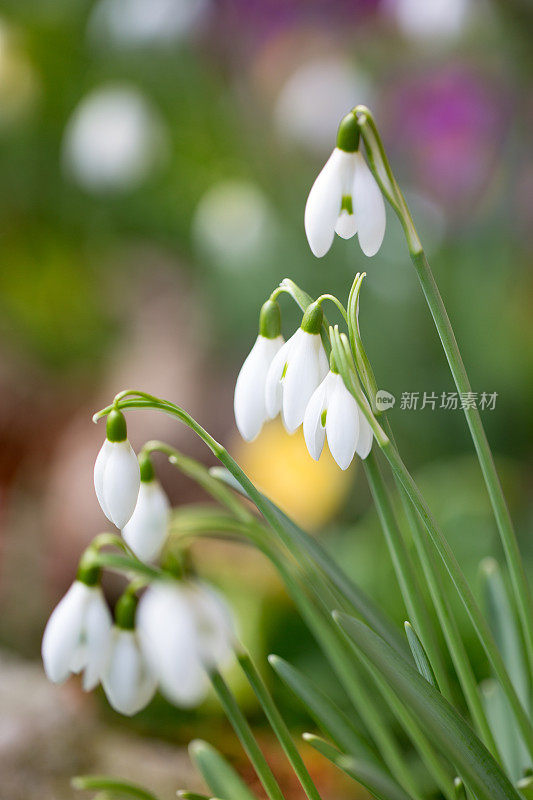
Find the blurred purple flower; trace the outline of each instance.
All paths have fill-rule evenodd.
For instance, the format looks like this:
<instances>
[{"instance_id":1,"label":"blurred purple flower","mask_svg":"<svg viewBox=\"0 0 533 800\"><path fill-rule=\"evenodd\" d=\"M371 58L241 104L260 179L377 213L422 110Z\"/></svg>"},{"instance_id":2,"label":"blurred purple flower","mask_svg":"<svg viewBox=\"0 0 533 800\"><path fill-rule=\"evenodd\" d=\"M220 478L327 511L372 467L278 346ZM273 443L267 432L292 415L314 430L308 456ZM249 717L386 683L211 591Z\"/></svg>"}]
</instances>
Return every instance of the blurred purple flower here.
<instances>
[{"instance_id":1,"label":"blurred purple flower","mask_svg":"<svg viewBox=\"0 0 533 800\"><path fill-rule=\"evenodd\" d=\"M374 14L379 8L384 0L222 0L219 4L219 14L229 23L247 29L249 35L256 40L263 40L294 26L302 26L309 27L315 25L333 27L350 23L356 25Z\"/></svg>"},{"instance_id":2,"label":"blurred purple flower","mask_svg":"<svg viewBox=\"0 0 533 800\"><path fill-rule=\"evenodd\" d=\"M418 77L405 84L393 86L386 102L389 132L387 137L398 151L399 158L404 161L408 160L413 182L446 205L460 208L478 196L490 179L505 134L509 98L504 88L490 77L475 74L463 65L450 65L435 72Z\"/></svg>"}]
</instances>

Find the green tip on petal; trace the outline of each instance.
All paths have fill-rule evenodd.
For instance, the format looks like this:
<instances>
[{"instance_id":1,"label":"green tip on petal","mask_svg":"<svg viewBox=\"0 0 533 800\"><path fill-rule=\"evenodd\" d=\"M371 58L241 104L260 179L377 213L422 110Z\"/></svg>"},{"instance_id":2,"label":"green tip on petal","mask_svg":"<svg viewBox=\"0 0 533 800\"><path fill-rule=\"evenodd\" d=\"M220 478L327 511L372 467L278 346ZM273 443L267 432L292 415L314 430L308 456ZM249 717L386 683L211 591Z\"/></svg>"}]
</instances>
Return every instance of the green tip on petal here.
<instances>
[{"instance_id":1,"label":"green tip on petal","mask_svg":"<svg viewBox=\"0 0 533 800\"><path fill-rule=\"evenodd\" d=\"M259 332L262 337L269 339L275 339L281 334L281 316L279 304L274 300L268 300L263 305L260 312L259 325Z\"/></svg>"},{"instance_id":2,"label":"green tip on petal","mask_svg":"<svg viewBox=\"0 0 533 800\"><path fill-rule=\"evenodd\" d=\"M126 630L132 630L135 626L135 618L138 601L138 597L130 591L126 591L118 600L115 607L115 620L117 627Z\"/></svg>"},{"instance_id":3,"label":"green tip on petal","mask_svg":"<svg viewBox=\"0 0 533 800\"><path fill-rule=\"evenodd\" d=\"M354 114L350 112L341 120L338 131L336 144L337 148L346 152L353 152L358 151L360 134L359 129L358 122Z\"/></svg>"},{"instance_id":4,"label":"green tip on petal","mask_svg":"<svg viewBox=\"0 0 533 800\"><path fill-rule=\"evenodd\" d=\"M109 442L121 442L127 440L127 426L125 417L118 409L114 409L109 414L107 418L106 429L106 436Z\"/></svg>"},{"instance_id":5,"label":"green tip on petal","mask_svg":"<svg viewBox=\"0 0 533 800\"><path fill-rule=\"evenodd\" d=\"M317 300L309 305L302 318L301 328L306 332L312 334L319 334L321 330L323 322L323 313L321 305Z\"/></svg>"},{"instance_id":6,"label":"green tip on petal","mask_svg":"<svg viewBox=\"0 0 533 800\"><path fill-rule=\"evenodd\" d=\"M155 477L155 472L152 461L151 456L147 453L141 453L139 456L140 480L146 483L151 482Z\"/></svg>"}]
</instances>

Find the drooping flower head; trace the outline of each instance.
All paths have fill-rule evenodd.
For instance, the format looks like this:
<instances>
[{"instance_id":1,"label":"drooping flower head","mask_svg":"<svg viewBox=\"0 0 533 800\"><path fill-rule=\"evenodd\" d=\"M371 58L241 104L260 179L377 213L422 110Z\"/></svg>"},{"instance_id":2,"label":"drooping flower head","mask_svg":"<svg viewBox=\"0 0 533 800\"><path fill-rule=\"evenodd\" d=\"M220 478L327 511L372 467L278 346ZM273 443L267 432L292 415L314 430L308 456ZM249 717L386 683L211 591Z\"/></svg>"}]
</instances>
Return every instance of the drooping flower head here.
<instances>
[{"instance_id":1,"label":"drooping flower head","mask_svg":"<svg viewBox=\"0 0 533 800\"><path fill-rule=\"evenodd\" d=\"M328 361L322 342L320 333L324 316L319 302L310 304L304 315L300 327L278 352L272 361L267 375L265 387L265 402L268 415L273 419L281 410L284 423L288 431L292 433L302 424L306 407L313 393L328 372Z\"/></svg>"},{"instance_id":2,"label":"drooping flower head","mask_svg":"<svg viewBox=\"0 0 533 800\"><path fill-rule=\"evenodd\" d=\"M119 713L129 716L134 715L148 704L154 695L157 687L157 679L151 670L142 651L139 638L135 626L137 599L132 592L126 591L119 600L115 609L115 624L112 629L110 643L101 678L103 688L110 704Z\"/></svg>"},{"instance_id":3,"label":"drooping flower head","mask_svg":"<svg viewBox=\"0 0 533 800\"><path fill-rule=\"evenodd\" d=\"M134 512L122 531L123 538L137 557L143 562L152 562L158 558L167 538L168 522L170 510L170 503L156 476L150 456L146 453L142 453L139 458L140 472L140 486L137 501Z\"/></svg>"},{"instance_id":4,"label":"drooping flower head","mask_svg":"<svg viewBox=\"0 0 533 800\"><path fill-rule=\"evenodd\" d=\"M341 121L337 138L337 145L311 188L306 205L304 218L305 230L311 250L315 256L322 257L329 251L335 233L346 239L353 237L357 232L361 248L367 257L375 255L381 247L385 231L386 217L384 201L378 185L359 149L360 138L356 117L350 113Z\"/></svg>"},{"instance_id":5,"label":"drooping flower head","mask_svg":"<svg viewBox=\"0 0 533 800\"><path fill-rule=\"evenodd\" d=\"M373 431L353 396L345 386L343 379L337 370L332 357L330 371L313 394L306 409L303 425L304 435L307 447L312 458L318 460L322 452L326 437L331 454L341 469L345 470L351 463L356 452L363 460L369 455L373 440Z\"/></svg>"},{"instance_id":6,"label":"drooping flower head","mask_svg":"<svg viewBox=\"0 0 533 800\"><path fill-rule=\"evenodd\" d=\"M161 690L170 701L181 707L191 707L200 703L206 696L209 685L206 669L224 664L233 651L234 630L232 616L224 599L213 589L200 582L161 581L151 585L141 599L137 615L139 636L143 652L152 672L157 679Z\"/></svg>"},{"instance_id":7,"label":"drooping flower head","mask_svg":"<svg viewBox=\"0 0 533 800\"><path fill-rule=\"evenodd\" d=\"M77 578L51 614L45 629L42 642L42 657L46 675L53 683L62 683L72 674L83 673L83 689L90 692L98 684L106 657L111 635L112 618L99 583L99 570L80 566Z\"/></svg>"},{"instance_id":8,"label":"drooping flower head","mask_svg":"<svg viewBox=\"0 0 533 800\"><path fill-rule=\"evenodd\" d=\"M115 409L109 413L106 425L106 439L96 459L94 470L94 486L101 507L105 515L117 528L122 529L131 517L135 508L139 491L140 481L140 472L137 458L127 438L127 429L125 417L121 412Z\"/></svg>"},{"instance_id":9,"label":"drooping flower head","mask_svg":"<svg viewBox=\"0 0 533 800\"><path fill-rule=\"evenodd\" d=\"M244 362L237 379L234 397L234 410L237 427L242 437L249 442L255 439L260 432L264 423L268 418L265 401L265 384L268 371L273 359L284 344L284 340L281 334L281 322L279 306L276 301L268 300L262 307L260 314L259 331L255 344Z\"/></svg>"}]
</instances>

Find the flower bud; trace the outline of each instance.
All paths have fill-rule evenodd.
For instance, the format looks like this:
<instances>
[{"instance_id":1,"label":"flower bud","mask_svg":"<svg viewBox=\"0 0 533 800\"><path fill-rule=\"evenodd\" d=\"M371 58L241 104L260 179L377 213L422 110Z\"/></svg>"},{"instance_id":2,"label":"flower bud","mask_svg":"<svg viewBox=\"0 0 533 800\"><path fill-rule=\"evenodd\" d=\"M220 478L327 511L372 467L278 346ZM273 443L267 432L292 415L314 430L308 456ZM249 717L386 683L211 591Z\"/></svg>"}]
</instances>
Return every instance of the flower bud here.
<instances>
[{"instance_id":1,"label":"flower bud","mask_svg":"<svg viewBox=\"0 0 533 800\"><path fill-rule=\"evenodd\" d=\"M108 416L106 428L106 439L96 459L94 470L94 484L96 493L102 509L107 518L120 529L124 527L132 515L136 505L140 482L140 472L137 458L127 438L127 429L124 415L115 408Z\"/></svg>"}]
</instances>

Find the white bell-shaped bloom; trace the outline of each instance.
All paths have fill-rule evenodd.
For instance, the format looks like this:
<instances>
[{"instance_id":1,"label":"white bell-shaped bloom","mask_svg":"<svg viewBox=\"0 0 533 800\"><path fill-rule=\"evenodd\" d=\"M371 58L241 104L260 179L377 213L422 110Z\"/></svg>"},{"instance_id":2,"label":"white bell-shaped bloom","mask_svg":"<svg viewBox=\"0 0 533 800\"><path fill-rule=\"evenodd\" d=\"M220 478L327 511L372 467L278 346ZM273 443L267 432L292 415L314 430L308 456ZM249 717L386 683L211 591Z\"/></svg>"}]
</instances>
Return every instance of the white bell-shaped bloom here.
<instances>
[{"instance_id":1,"label":"white bell-shaped bloom","mask_svg":"<svg viewBox=\"0 0 533 800\"><path fill-rule=\"evenodd\" d=\"M151 671L142 651L136 631L115 626L112 631L112 636L107 659L102 674L101 681L108 700L111 706L120 713L129 716L134 715L148 704L154 695L157 687L157 680Z\"/></svg>"},{"instance_id":2,"label":"white bell-shaped bloom","mask_svg":"<svg viewBox=\"0 0 533 800\"><path fill-rule=\"evenodd\" d=\"M233 637L231 615L220 596L199 583L170 583L161 582L150 586L141 599L137 615L137 624L142 650L152 672L157 679L161 690L171 702L183 707L191 707L200 703L206 696L209 684L205 669L220 663L231 653Z\"/></svg>"},{"instance_id":3,"label":"white bell-shaped bloom","mask_svg":"<svg viewBox=\"0 0 533 800\"><path fill-rule=\"evenodd\" d=\"M386 222L385 204L380 189L363 156L359 151L348 152L336 147L312 186L307 200L304 219L305 229L311 250L315 256L321 257L328 252L332 244L335 232L343 238L350 238L358 232L360 247L367 256L373 256L378 252L384 237Z\"/></svg>"},{"instance_id":4,"label":"white bell-shaped bloom","mask_svg":"<svg viewBox=\"0 0 533 800\"><path fill-rule=\"evenodd\" d=\"M265 401L265 384L268 371L273 359L284 344L284 338L280 335L274 338L268 338L259 334L253 347L243 364L239 373L235 387L234 404L235 418L238 430L243 438L248 441L252 441L260 432L264 423L268 418Z\"/></svg>"},{"instance_id":5,"label":"white bell-shaped bloom","mask_svg":"<svg viewBox=\"0 0 533 800\"><path fill-rule=\"evenodd\" d=\"M112 619L100 586L88 586L80 580L76 580L51 614L46 626L42 642L42 655L45 671L49 679L55 683L61 683L72 673L83 672L83 689L89 692L98 684L107 655L111 635Z\"/></svg>"},{"instance_id":6,"label":"white bell-shaped bloom","mask_svg":"<svg viewBox=\"0 0 533 800\"><path fill-rule=\"evenodd\" d=\"M356 452L363 460L367 457L372 447L373 431L352 394L348 391L340 374L330 371L312 396L306 410L303 424L304 436L308 450L313 459L318 460L322 452L326 436L331 454L341 469L345 470L350 465Z\"/></svg>"},{"instance_id":7,"label":"white bell-shaped bloom","mask_svg":"<svg viewBox=\"0 0 533 800\"><path fill-rule=\"evenodd\" d=\"M136 506L140 483L140 472L137 458L128 440L118 441L110 441L107 437L96 459L94 470L94 484L96 493L102 509L107 518L118 528L122 529L130 519Z\"/></svg>"},{"instance_id":8,"label":"white bell-shaped bloom","mask_svg":"<svg viewBox=\"0 0 533 800\"><path fill-rule=\"evenodd\" d=\"M308 333L300 327L295 333L280 349L273 359L266 378L265 391L266 410L270 418L274 418L281 410L284 423L288 431L292 433L302 424L306 407L313 393L328 372L328 360L323 347L320 334Z\"/></svg>"},{"instance_id":9,"label":"white bell-shaped bloom","mask_svg":"<svg viewBox=\"0 0 533 800\"><path fill-rule=\"evenodd\" d=\"M137 501L133 514L122 530L122 536L133 552L141 561L152 562L159 557L167 536L170 507L169 501L158 480L154 478L149 481L141 480Z\"/></svg>"}]
</instances>

